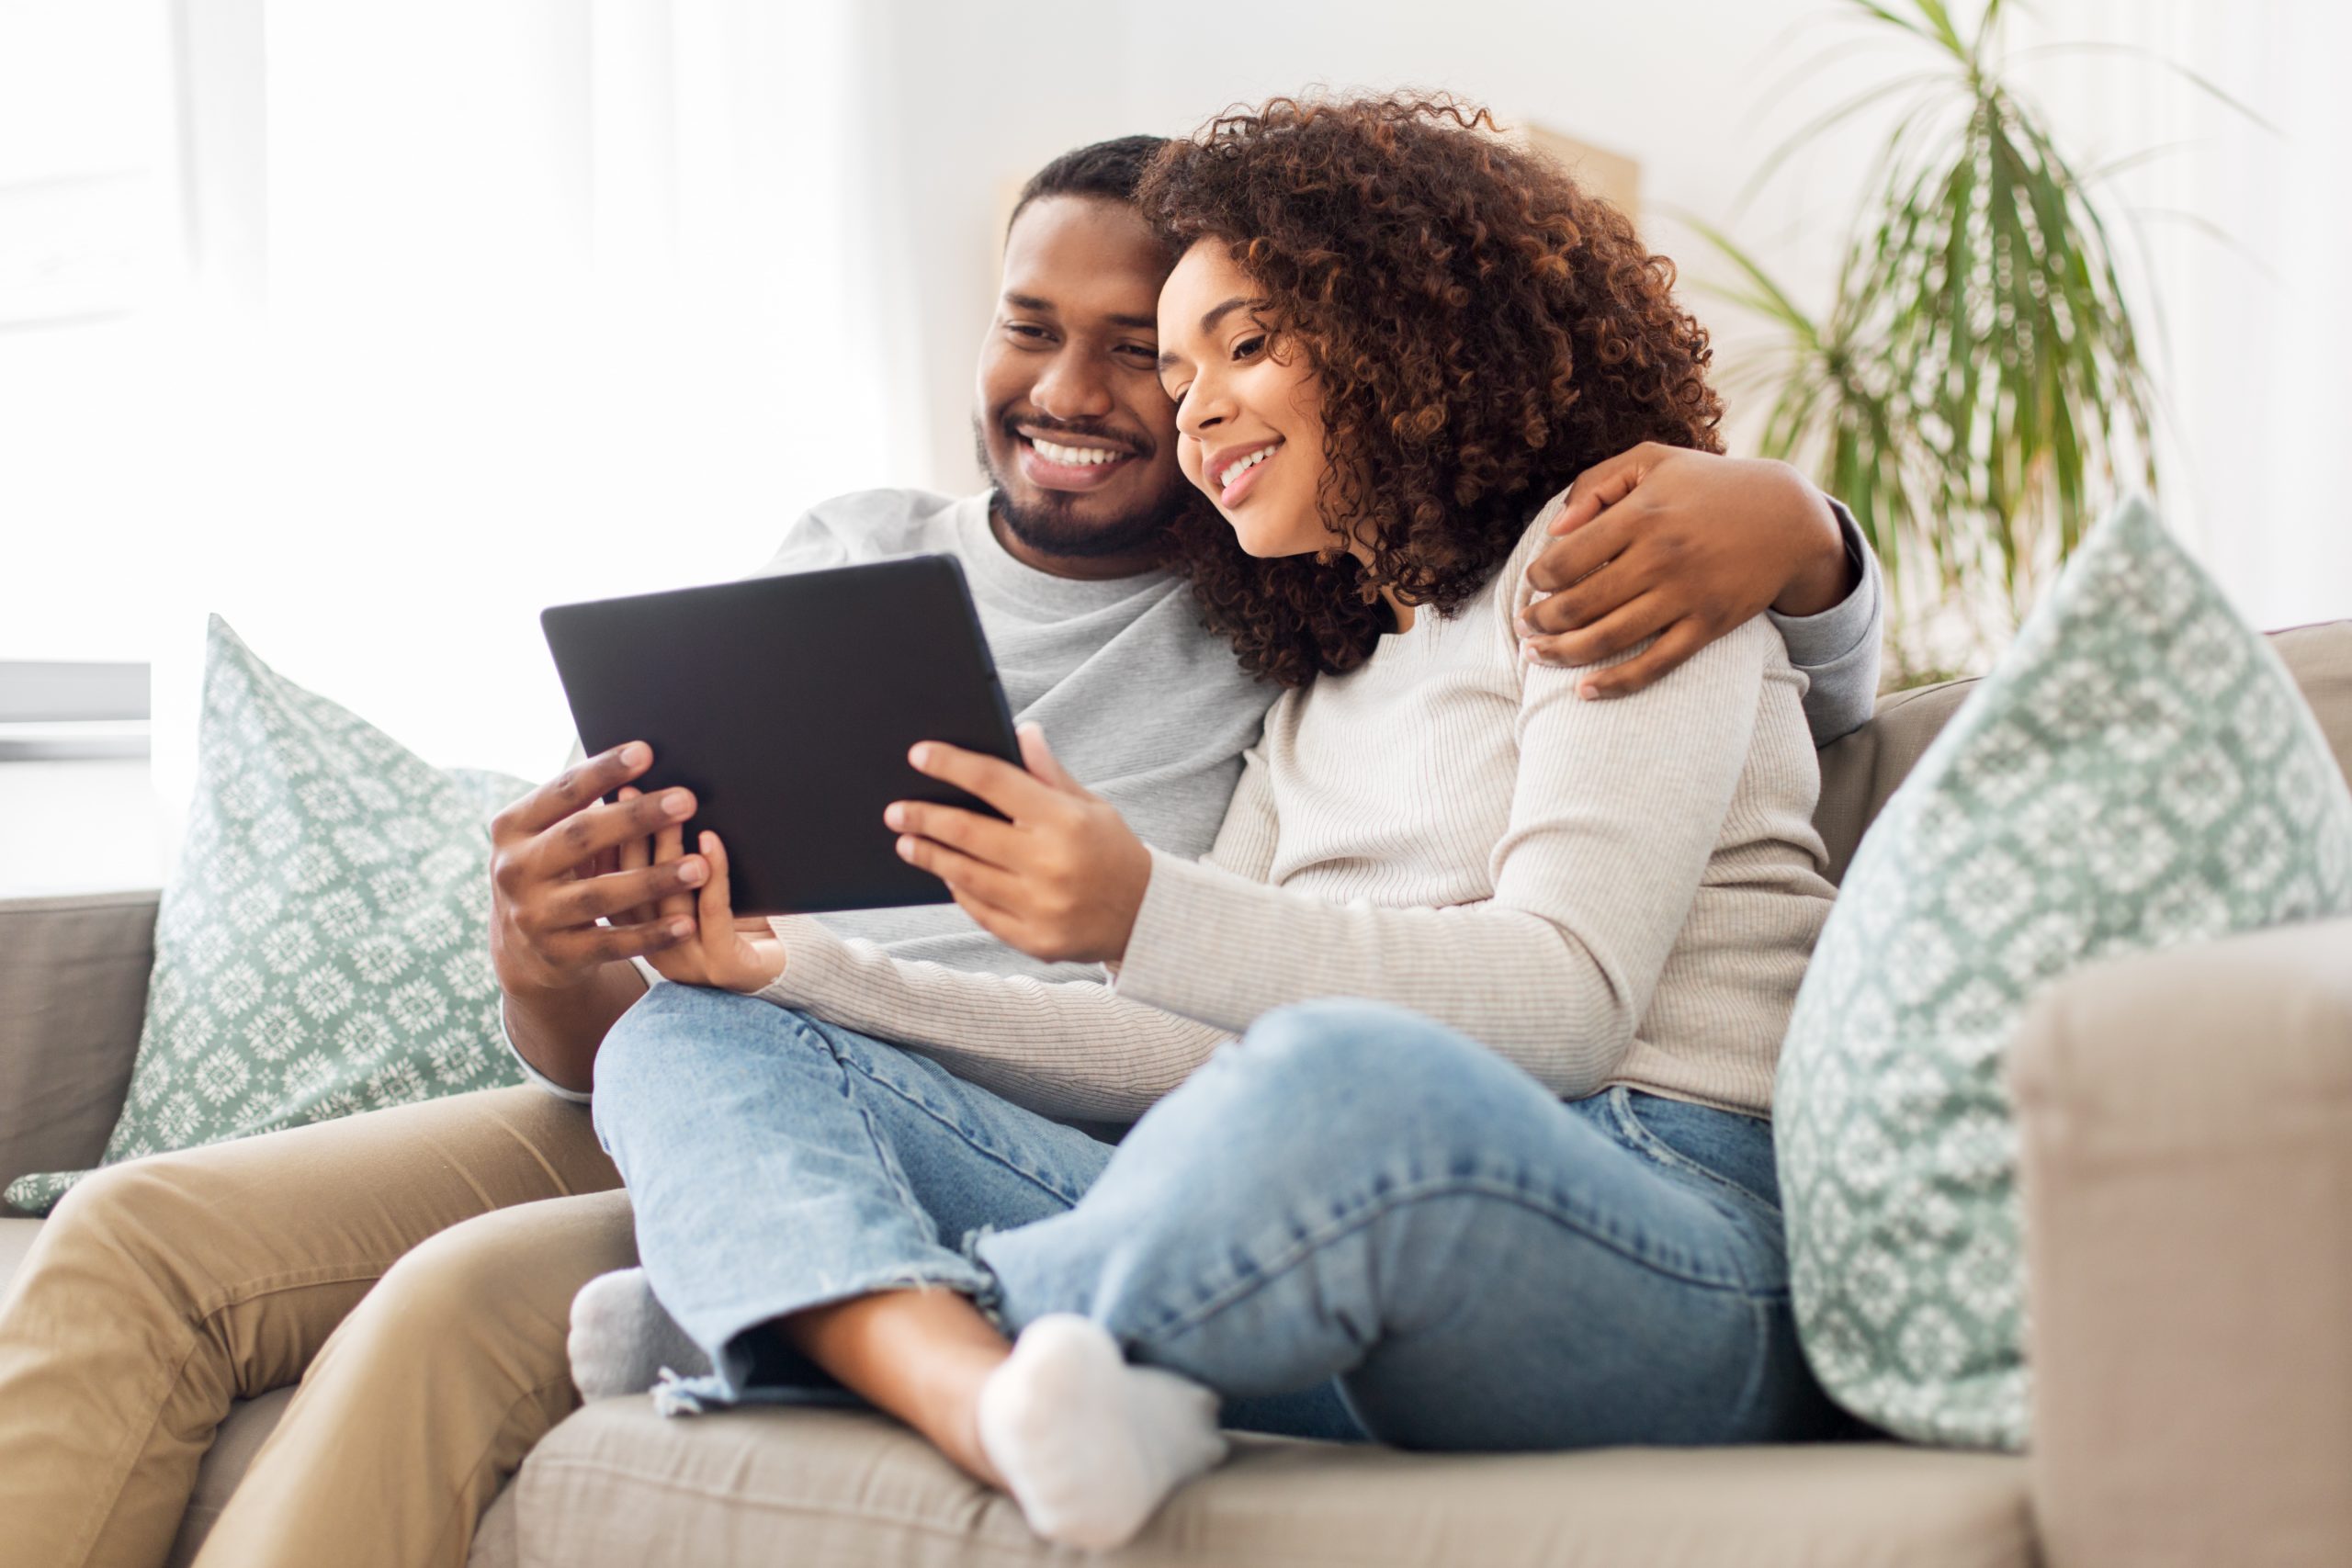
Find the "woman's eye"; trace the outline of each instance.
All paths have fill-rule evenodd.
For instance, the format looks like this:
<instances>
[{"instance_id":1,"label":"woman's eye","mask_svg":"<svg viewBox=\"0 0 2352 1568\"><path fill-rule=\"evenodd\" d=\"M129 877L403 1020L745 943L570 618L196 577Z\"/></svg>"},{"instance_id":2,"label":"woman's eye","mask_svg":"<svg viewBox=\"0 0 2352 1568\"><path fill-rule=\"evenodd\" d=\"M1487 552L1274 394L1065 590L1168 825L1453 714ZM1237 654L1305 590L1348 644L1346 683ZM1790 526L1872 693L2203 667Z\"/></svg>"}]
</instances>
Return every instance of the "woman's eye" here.
<instances>
[{"instance_id":1,"label":"woman's eye","mask_svg":"<svg viewBox=\"0 0 2352 1568\"><path fill-rule=\"evenodd\" d=\"M1244 339L1235 345L1233 356L1237 361L1253 355L1262 348L1266 340L1262 333Z\"/></svg>"}]
</instances>

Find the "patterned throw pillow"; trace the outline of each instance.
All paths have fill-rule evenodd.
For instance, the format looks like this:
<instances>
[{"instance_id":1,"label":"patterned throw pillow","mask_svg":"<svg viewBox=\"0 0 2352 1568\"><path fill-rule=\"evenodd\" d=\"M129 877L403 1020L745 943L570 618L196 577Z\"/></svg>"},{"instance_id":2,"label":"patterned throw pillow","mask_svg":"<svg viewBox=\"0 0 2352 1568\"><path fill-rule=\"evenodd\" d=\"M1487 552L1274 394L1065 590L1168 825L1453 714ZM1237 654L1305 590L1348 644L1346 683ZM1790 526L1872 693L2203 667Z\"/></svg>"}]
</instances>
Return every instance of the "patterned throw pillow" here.
<instances>
[{"instance_id":1,"label":"patterned throw pillow","mask_svg":"<svg viewBox=\"0 0 2352 1568\"><path fill-rule=\"evenodd\" d=\"M435 769L356 716L276 675L216 615L209 620L197 784L180 865L161 900L145 1020L126 1103L101 1159L105 1164L515 1081L521 1077L503 1042L486 937L489 905L487 818L530 787L504 774ZM84 1172L25 1175L6 1188L8 1204L43 1214Z\"/></svg>"},{"instance_id":2,"label":"patterned throw pillow","mask_svg":"<svg viewBox=\"0 0 2352 1568\"><path fill-rule=\"evenodd\" d=\"M2352 795L2291 676L2139 501L2097 528L2003 660L1938 737L1862 841L1806 974L1780 1066L1775 1114L1795 1303L1805 1353L1828 1391L1853 1413L1904 1438L1949 1445L2020 1449L2028 1437L2025 1308L2015 1132L2002 1061L2032 996L2050 981L2090 961L2352 911Z\"/></svg>"}]
</instances>

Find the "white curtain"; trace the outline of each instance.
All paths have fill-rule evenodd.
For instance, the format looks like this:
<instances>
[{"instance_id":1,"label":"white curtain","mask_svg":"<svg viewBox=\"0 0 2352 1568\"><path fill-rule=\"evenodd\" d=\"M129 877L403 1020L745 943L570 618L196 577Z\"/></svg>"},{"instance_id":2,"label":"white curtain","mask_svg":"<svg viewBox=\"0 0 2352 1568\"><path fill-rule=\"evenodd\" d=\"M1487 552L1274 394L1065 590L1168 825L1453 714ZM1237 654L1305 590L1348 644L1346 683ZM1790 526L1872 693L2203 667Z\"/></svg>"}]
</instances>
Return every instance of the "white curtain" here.
<instances>
[{"instance_id":1,"label":"white curtain","mask_svg":"<svg viewBox=\"0 0 2352 1568\"><path fill-rule=\"evenodd\" d=\"M2165 510L2247 616L2267 628L2352 615L2352 507L2343 475L2344 367L2352 363L2352 299L2344 267L2352 248L2352 101L2342 85L2342 62L2352 54L2352 12L2328 0L2256 0L2227 6L2177 0L2075 0L2018 10L2011 42L2020 71L2074 144L2091 150L2091 163L2135 159L2107 186L2147 271L2136 280L2164 322L2151 358L2167 402L2161 446ZM2267 131L2150 57L2153 53L2197 73L2275 127Z\"/></svg>"},{"instance_id":2,"label":"white curtain","mask_svg":"<svg viewBox=\"0 0 2352 1568\"><path fill-rule=\"evenodd\" d=\"M546 776L570 744L570 724L537 624L544 604L735 576L762 560L793 511L833 491L881 483L926 439L893 392L882 304L891 282L860 178L861 113L847 91L862 45L850 0L408 0L399 6L321 6L290 0L188 0L180 7L192 275L106 339L43 333L81 373L66 397L36 387L29 359L0 363L0 399L35 423L0 487L0 508L49 528L40 575L74 598L11 637L12 656L147 658L156 666L156 788L172 819L190 787L204 618L220 612L267 661L367 716L433 761Z\"/></svg>"}]
</instances>

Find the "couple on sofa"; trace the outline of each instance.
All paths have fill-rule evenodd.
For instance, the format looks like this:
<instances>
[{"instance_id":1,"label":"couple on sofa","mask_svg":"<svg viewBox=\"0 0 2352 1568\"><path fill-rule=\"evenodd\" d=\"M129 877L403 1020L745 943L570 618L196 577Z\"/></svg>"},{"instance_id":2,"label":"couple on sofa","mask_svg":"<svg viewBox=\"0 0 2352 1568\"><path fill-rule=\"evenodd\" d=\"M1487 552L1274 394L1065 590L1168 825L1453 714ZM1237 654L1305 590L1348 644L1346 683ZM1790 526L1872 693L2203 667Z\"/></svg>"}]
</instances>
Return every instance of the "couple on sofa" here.
<instances>
[{"instance_id":1,"label":"couple on sofa","mask_svg":"<svg viewBox=\"0 0 2352 1568\"><path fill-rule=\"evenodd\" d=\"M992 490L963 502L885 491L833 502L797 524L771 571L926 548L960 554L1023 731L1026 771L933 745L915 762L991 802L1007 821L911 803L892 809L901 853L946 880L956 906L771 922L731 916L723 843L681 841L692 799L628 789L651 761L636 744L582 763L498 818L493 946L512 1040L540 1082L112 1168L65 1198L0 1318L0 1505L34 1563L159 1562L227 1402L299 1379L302 1388L206 1543L202 1562L462 1562L477 1517L536 1438L577 1403L565 1339L588 1384L646 1387L677 1325L709 1363L662 1387L668 1407L854 1395L902 1418L1059 1541L1114 1545L1222 1452L1219 1426L1460 1450L1792 1438L1835 1423L1794 1343L1767 1121L1780 1035L1826 905L1812 745L1869 716L1879 586L1849 523L1784 468L1717 457L1706 341L1623 218L1443 105L1382 99L1231 116L1192 142L1109 142L1060 159L1031 182L1007 237L1000 313L982 353L978 427Z\"/></svg>"}]
</instances>

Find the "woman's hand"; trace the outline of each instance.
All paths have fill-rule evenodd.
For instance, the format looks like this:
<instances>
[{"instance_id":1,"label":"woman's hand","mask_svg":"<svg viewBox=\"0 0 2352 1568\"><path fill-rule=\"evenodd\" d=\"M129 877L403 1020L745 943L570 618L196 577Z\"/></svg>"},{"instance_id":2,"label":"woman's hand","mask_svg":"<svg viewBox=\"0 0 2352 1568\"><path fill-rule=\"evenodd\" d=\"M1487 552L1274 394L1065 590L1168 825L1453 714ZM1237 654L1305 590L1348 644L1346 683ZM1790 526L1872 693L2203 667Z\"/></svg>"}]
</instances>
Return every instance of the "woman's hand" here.
<instances>
[{"instance_id":1,"label":"woman's hand","mask_svg":"<svg viewBox=\"0 0 2352 1568\"><path fill-rule=\"evenodd\" d=\"M686 940L646 955L657 971L671 981L754 993L783 973L786 951L765 918L733 916L726 852L716 832L699 833L699 858L684 855L682 825L662 827L650 841L641 838L628 841L620 849L620 869L626 871L684 862L677 873L683 881L700 888L664 896L656 910L638 909L614 921L690 919L697 930ZM636 789L625 786L617 794L625 801L637 795Z\"/></svg>"},{"instance_id":2,"label":"woman's hand","mask_svg":"<svg viewBox=\"0 0 2352 1568\"><path fill-rule=\"evenodd\" d=\"M1018 734L1027 773L1002 761L938 742L920 743L909 755L917 771L967 791L1005 814L1006 822L957 807L914 801L895 802L885 812L886 824L901 833L897 847L903 859L943 878L958 904L982 928L1023 953L1046 961L1115 962L1125 952L1152 871L1149 852L1112 807L1081 787L1053 757L1038 727L1024 724Z\"/></svg>"}]
</instances>

